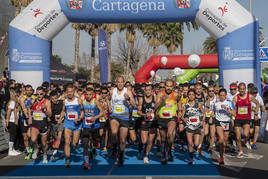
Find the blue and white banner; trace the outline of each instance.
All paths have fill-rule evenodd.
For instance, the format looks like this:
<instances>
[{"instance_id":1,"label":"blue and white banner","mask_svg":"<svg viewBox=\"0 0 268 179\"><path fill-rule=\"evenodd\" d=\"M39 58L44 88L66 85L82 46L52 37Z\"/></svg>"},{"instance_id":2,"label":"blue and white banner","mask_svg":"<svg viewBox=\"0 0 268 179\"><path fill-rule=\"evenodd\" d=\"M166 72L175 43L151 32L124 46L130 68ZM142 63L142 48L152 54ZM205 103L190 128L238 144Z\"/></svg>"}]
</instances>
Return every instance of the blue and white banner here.
<instances>
[{"instance_id":1,"label":"blue and white banner","mask_svg":"<svg viewBox=\"0 0 268 179\"><path fill-rule=\"evenodd\" d=\"M98 47L99 57L100 75L101 83L107 83L108 81L108 47L107 38L106 34L104 30L99 30L98 33Z\"/></svg>"}]
</instances>

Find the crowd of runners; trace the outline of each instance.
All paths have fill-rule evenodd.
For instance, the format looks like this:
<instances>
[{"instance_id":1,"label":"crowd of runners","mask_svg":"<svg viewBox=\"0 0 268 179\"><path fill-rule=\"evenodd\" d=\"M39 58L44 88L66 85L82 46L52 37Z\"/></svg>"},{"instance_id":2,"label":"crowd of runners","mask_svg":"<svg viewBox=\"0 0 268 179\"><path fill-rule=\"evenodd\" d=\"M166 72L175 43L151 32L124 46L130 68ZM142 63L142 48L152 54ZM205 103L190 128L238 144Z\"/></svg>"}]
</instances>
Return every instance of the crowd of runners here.
<instances>
[{"instance_id":1,"label":"crowd of runners","mask_svg":"<svg viewBox=\"0 0 268 179\"><path fill-rule=\"evenodd\" d=\"M25 160L36 159L42 156L44 165L48 160L55 161L62 157L65 157L65 167L71 167L70 154L79 148L83 146L84 169L90 169L89 161L94 159L98 151L109 152L110 158L117 158L118 167L124 164L124 154L126 146L138 148L137 158L144 161L148 165L153 154L159 157L163 165L173 161L173 155L174 149L184 153L189 152L189 165L194 164L194 158L195 152L202 157L204 149L208 152L216 151L220 154L219 164L224 164L224 153L226 149L236 152L238 156L243 156L243 146L249 149L257 149L256 143L259 133L261 112L265 112L265 107L256 87L252 84L238 83L230 83L230 89L225 89L211 80L207 86L199 82L192 84L177 84L170 80L154 84L137 84L133 85L129 82L125 82L123 76L118 76L114 82L101 85L93 83L80 84L76 81L74 84L58 85L46 83L34 90L32 86L19 84L12 80L7 81L9 95L5 110L6 128L10 135L9 150L8 155L15 156L22 154L16 148L24 149ZM59 150L63 150L65 155L59 156ZM52 154L48 159L48 151Z\"/></svg>"}]
</instances>

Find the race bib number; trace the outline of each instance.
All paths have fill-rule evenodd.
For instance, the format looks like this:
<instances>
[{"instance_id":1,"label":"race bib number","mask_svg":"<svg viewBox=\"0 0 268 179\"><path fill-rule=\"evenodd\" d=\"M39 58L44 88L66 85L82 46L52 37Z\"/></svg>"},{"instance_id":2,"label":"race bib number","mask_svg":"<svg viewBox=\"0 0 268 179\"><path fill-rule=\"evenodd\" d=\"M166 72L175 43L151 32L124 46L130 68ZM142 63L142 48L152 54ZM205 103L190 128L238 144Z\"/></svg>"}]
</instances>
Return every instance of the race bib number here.
<instances>
[{"instance_id":1,"label":"race bib number","mask_svg":"<svg viewBox=\"0 0 268 179\"><path fill-rule=\"evenodd\" d=\"M33 115L33 119L37 121L39 121L43 120L44 116L43 118L43 113L34 112Z\"/></svg>"},{"instance_id":2,"label":"race bib number","mask_svg":"<svg viewBox=\"0 0 268 179\"><path fill-rule=\"evenodd\" d=\"M106 118L105 117L101 117L100 120L100 122L106 122Z\"/></svg>"},{"instance_id":3,"label":"race bib number","mask_svg":"<svg viewBox=\"0 0 268 179\"><path fill-rule=\"evenodd\" d=\"M60 119L60 115L55 115L56 122L57 121L61 120Z\"/></svg>"},{"instance_id":4,"label":"race bib number","mask_svg":"<svg viewBox=\"0 0 268 179\"><path fill-rule=\"evenodd\" d=\"M125 107L123 106L117 106L114 108L114 112L118 114L120 114L124 112L125 111Z\"/></svg>"},{"instance_id":5,"label":"race bib number","mask_svg":"<svg viewBox=\"0 0 268 179\"><path fill-rule=\"evenodd\" d=\"M96 121L91 119L93 118L91 117L85 117L85 124L87 125L91 125Z\"/></svg>"},{"instance_id":6,"label":"race bib number","mask_svg":"<svg viewBox=\"0 0 268 179\"><path fill-rule=\"evenodd\" d=\"M230 126L229 123L220 122L220 124L225 131L228 131Z\"/></svg>"},{"instance_id":7,"label":"race bib number","mask_svg":"<svg viewBox=\"0 0 268 179\"><path fill-rule=\"evenodd\" d=\"M76 112L69 112L68 115L68 120L74 120L78 118L78 113Z\"/></svg>"},{"instance_id":8,"label":"race bib number","mask_svg":"<svg viewBox=\"0 0 268 179\"><path fill-rule=\"evenodd\" d=\"M239 107L238 110L238 114L248 114L248 108L246 107Z\"/></svg>"},{"instance_id":9,"label":"race bib number","mask_svg":"<svg viewBox=\"0 0 268 179\"><path fill-rule=\"evenodd\" d=\"M193 117L189 117L189 124L195 126L199 125L200 121L198 116L191 116Z\"/></svg>"},{"instance_id":10,"label":"race bib number","mask_svg":"<svg viewBox=\"0 0 268 179\"><path fill-rule=\"evenodd\" d=\"M206 113L206 117L211 117L212 113L211 111L207 112Z\"/></svg>"},{"instance_id":11,"label":"race bib number","mask_svg":"<svg viewBox=\"0 0 268 179\"><path fill-rule=\"evenodd\" d=\"M162 114L163 118L172 118L172 111L163 111Z\"/></svg>"},{"instance_id":12,"label":"race bib number","mask_svg":"<svg viewBox=\"0 0 268 179\"><path fill-rule=\"evenodd\" d=\"M137 117L137 118L141 116L138 115L138 111L137 110L133 110L132 115L132 117Z\"/></svg>"},{"instance_id":13,"label":"race bib number","mask_svg":"<svg viewBox=\"0 0 268 179\"><path fill-rule=\"evenodd\" d=\"M155 116L154 117L154 113L151 113L151 115L145 118L145 121L149 121L149 122L154 120Z\"/></svg>"}]
</instances>

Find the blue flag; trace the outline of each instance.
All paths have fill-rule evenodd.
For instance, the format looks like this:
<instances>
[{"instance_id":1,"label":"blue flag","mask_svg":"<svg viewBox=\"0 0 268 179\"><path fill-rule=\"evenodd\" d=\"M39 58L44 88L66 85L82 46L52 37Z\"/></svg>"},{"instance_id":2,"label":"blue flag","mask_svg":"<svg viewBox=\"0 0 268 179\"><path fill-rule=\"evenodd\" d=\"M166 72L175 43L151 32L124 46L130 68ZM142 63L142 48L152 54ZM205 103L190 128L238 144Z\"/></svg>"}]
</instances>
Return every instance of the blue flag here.
<instances>
[{"instance_id":1,"label":"blue flag","mask_svg":"<svg viewBox=\"0 0 268 179\"><path fill-rule=\"evenodd\" d=\"M107 37L105 31L103 30L99 30L98 35L98 43L99 59L100 71L100 75L101 83L107 83L108 81L108 49L107 45L108 45L107 41Z\"/></svg>"}]
</instances>

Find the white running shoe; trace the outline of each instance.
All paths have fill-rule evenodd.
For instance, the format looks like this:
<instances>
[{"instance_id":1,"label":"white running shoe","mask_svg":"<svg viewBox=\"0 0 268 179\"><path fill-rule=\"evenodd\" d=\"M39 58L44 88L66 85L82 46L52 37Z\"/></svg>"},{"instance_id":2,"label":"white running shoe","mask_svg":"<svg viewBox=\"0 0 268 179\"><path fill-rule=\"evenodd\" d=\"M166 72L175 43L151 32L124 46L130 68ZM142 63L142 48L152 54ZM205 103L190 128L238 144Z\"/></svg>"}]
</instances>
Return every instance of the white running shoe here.
<instances>
[{"instance_id":1,"label":"white running shoe","mask_svg":"<svg viewBox=\"0 0 268 179\"><path fill-rule=\"evenodd\" d=\"M237 156L238 158L242 158L244 154L243 151L239 151Z\"/></svg>"},{"instance_id":2,"label":"white running shoe","mask_svg":"<svg viewBox=\"0 0 268 179\"><path fill-rule=\"evenodd\" d=\"M32 156L32 159L37 159L38 151L40 150L37 149L35 150L34 151L34 152Z\"/></svg>"},{"instance_id":3,"label":"white running shoe","mask_svg":"<svg viewBox=\"0 0 268 179\"><path fill-rule=\"evenodd\" d=\"M149 158L148 157L144 157L144 164L149 164Z\"/></svg>"},{"instance_id":4,"label":"white running shoe","mask_svg":"<svg viewBox=\"0 0 268 179\"><path fill-rule=\"evenodd\" d=\"M43 162L41 163L46 164L48 163L47 156L48 155L44 155L43 158Z\"/></svg>"},{"instance_id":5,"label":"white running shoe","mask_svg":"<svg viewBox=\"0 0 268 179\"><path fill-rule=\"evenodd\" d=\"M246 144L247 149L252 150L251 146L248 141Z\"/></svg>"},{"instance_id":6,"label":"white running shoe","mask_svg":"<svg viewBox=\"0 0 268 179\"><path fill-rule=\"evenodd\" d=\"M8 156L17 156L21 154L17 152L14 150L10 150L12 151L8 151Z\"/></svg>"}]
</instances>

